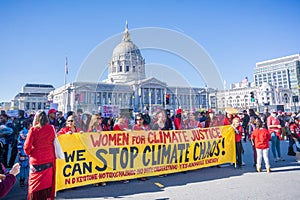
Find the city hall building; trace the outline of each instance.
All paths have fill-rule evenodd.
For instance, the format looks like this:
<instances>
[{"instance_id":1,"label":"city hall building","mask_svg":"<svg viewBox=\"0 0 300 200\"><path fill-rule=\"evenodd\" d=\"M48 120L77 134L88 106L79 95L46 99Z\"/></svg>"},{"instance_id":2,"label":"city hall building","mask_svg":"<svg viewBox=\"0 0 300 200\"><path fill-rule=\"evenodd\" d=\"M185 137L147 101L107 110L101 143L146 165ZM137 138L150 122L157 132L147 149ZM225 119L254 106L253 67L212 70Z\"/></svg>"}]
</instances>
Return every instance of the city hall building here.
<instances>
[{"instance_id":1,"label":"city hall building","mask_svg":"<svg viewBox=\"0 0 300 200\"><path fill-rule=\"evenodd\" d=\"M173 87L167 85L167 83L154 77L146 77L145 68L145 61L138 47L131 40L127 22L121 43L114 48L111 59L108 65L108 76L106 80L102 82L71 82L49 93L48 99L53 103L58 103L58 110L65 112L71 110L75 111L79 108L89 112L101 112L102 107L108 105L115 106L120 110L132 110L135 112L142 112L146 108L153 112L157 107L162 108L166 108L174 110L180 107L186 110L197 109L201 108L206 109L210 106L209 95L209 88L181 87ZM101 54L98 58L101 59Z\"/></svg>"}]
</instances>

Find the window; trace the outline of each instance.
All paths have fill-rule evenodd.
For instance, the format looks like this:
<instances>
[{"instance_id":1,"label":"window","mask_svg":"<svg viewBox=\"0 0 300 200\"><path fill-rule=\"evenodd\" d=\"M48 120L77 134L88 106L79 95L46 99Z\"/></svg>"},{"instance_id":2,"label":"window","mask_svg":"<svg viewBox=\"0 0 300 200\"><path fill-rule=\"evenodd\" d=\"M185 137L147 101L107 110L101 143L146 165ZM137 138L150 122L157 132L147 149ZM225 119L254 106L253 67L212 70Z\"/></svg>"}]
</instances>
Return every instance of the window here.
<instances>
[{"instance_id":1,"label":"window","mask_svg":"<svg viewBox=\"0 0 300 200\"><path fill-rule=\"evenodd\" d=\"M129 70L129 66L126 66L126 72L130 71Z\"/></svg>"},{"instance_id":2,"label":"window","mask_svg":"<svg viewBox=\"0 0 300 200\"><path fill-rule=\"evenodd\" d=\"M135 66L132 67L132 72L135 72Z\"/></svg>"},{"instance_id":3,"label":"window","mask_svg":"<svg viewBox=\"0 0 300 200\"><path fill-rule=\"evenodd\" d=\"M119 72L122 72L122 66L119 66Z\"/></svg>"}]
</instances>

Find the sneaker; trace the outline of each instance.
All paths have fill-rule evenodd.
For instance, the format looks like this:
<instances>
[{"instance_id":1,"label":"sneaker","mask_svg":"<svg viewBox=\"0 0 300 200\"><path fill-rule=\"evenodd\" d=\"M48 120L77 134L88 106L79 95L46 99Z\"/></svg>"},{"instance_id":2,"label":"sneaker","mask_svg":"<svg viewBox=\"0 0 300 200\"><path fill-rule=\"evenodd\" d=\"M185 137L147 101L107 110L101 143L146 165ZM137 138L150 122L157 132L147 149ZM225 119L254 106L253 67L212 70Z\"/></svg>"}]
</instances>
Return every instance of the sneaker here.
<instances>
[{"instance_id":1,"label":"sneaker","mask_svg":"<svg viewBox=\"0 0 300 200\"><path fill-rule=\"evenodd\" d=\"M245 166L245 162L242 162L242 166Z\"/></svg>"}]
</instances>

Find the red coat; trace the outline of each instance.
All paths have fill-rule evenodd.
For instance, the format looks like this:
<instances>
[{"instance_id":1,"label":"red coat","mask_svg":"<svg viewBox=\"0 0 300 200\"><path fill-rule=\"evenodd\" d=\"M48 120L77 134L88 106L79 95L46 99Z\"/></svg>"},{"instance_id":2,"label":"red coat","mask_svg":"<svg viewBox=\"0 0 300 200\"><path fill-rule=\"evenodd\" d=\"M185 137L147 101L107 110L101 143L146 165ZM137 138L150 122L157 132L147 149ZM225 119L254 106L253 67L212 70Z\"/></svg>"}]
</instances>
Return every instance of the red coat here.
<instances>
[{"instance_id":1,"label":"red coat","mask_svg":"<svg viewBox=\"0 0 300 200\"><path fill-rule=\"evenodd\" d=\"M269 141L271 138L271 136L269 132L266 128L259 128L261 129L256 129L252 132L251 139L254 140L255 148L260 149L264 149L269 148Z\"/></svg>"},{"instance_id":2,"label":"red coat","mask_svg":"<svg viewBox=\"0 0 300 200\"><path fill-rule=\"evenodd\" d=\"M28 197L34 192L42 190L49 188L52 188L51 199L54 199L55 189L55 159L56 161L54 150L54 146L53 142L56 134L53 125L47 124L40 128L38 127L33 127L30 129L24 144L24 149L25 153L29 156L30 165L35 165L39 166L42 164L47 164L52 163L52 168L51 166L41 171L33 172L32 171L29 173L28 186Z\"/></svg>"},{"instance_id":3,"label":"red coat","mask_svg":"<svg viewBox=\"0 0 300 200\"><path fill-rule=\"evenodd\" d=\"M239 126L236 128L237 132L235 132L235 140L236 142L240 142L242 140L242 136L243 130L242 126Z\"/></svg>"},{"instance_id":4,"label":"red coat","mask_svg":"<svg viewBox=\"0 0 300 200\"><path fill-rule=\"evenodd\" d=\"M267 120L267 126L269 127L271 125L280 125L280 122L278 118L277 117L273 117L272 115L268 117ZM281 140L281 129L279 128L268 128L268 129L270 133L275 132L275 133Z\"/></svg>"},{"instance_id":5,"label":"red coat","mask_svg":"<svg viewBox=\"0 0 300 200\"><path fill-rule=\"evenodd\" d=\"M175 117L174 122L175 130L181 130L182 128L181 123L181 119L179 117Z\"/></svg>"},{"instance_id":6,"label":"red coat","mask_svg":"<svg viewBox=\"0 0 300 200\"><path fill-rule=\"evenodd\" d=\"M24 150L26 154L30 157L30 164L35 165L37 165L55 161L55 157L54 148L53 142L55 137L55 131L52 125L48 124L46 126L45 124L42 128L36 127L32 127L29 131L24 144Z\"/></svg>"},{"instance_id":7,"label":"red coat","mask_svg":"<svg viewBox=\"0 0 300 200\"><path fill-rule=\"evenodd\" d=\"M64 126L66 127L61 128L59 132L57 133L60 134L65 134L69 132L70 130L71 132L71 128L68 126ZM80 128L76 127L75 129L76 131L74 132L79 132L82 130Z\"/></svg>"}]
</instances>

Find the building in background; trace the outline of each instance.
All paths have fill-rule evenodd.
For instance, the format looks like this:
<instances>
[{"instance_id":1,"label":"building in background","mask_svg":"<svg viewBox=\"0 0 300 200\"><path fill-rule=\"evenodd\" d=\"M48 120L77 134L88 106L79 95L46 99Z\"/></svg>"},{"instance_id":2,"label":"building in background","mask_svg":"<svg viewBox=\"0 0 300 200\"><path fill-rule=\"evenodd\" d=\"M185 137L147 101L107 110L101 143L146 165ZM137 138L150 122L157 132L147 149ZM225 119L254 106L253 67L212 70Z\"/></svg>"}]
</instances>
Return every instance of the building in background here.
<instances>
[{"instance_id":1,"label":"building in background","mask_svg":"<svg viewBox=\"0 0 300 200\"><path fill-rule=\"evenodd\" d=\"M291 90L293 95L299 96L300 89L299 85L300 81L300 54L297 54L289 56L268 60L256 63L254 74L254 81L256 86L261 86L265 83L268 83L278 90L283 88Z\"/></svg>"},{"instance_id":2,"label":"building in background","mask_svg":"<svg viewBox=\"0 0 300 200\"><path fill-rule=\"evenodd\" d=\"M166 108L175 110L180 107L186 110L197 109L201 108L205 109L209 108L208 95L209 90L207 88L187 87L170 87L165 82L161 81L154 77L146 77L145 70L145 61L139 49L131 40L127 22L121 43L116 46L112 53L112 57L108 65L108 77L105 81L97 83L81 82L71 82L51 92L48 96L50 102L58 104L58 110L65 112L71 110L75 111L79 108L92 113L99 112L103 112L103 108L111 106L120 110L131 110L135 112L142 112L145 108L149 109L150 113L155 111L158 108Z\"/></svg>"},{"instance_id":3,"label":"building in background","mask_svg":"<svg viewBox=\"0 0 300 200\"><path fill-rule=\"evenodd\" d=\"M242 82L234 84L231 84L230 89L211 92L209 95L210 99L214 98L216 102L217 106L219 110L224 111L226 107L233 107L242 110L252 108L258 111L262 111L264 107L268 106L273 107L277 105L283 105L284 109L290 111L294 110L295 104L293 101L293 95L291 90L287 88L279 88L275 87L268 83L262 83L261 86L256 86L254 82L246 84Z\"/></svg>"},{"instance_id":4,"label":"building in background","mask_svg":"<svg viewBox=\"0 0 300 200\"><path fill-rule=\"evenodd\" d=\"M28 113L30 113L43 109L47 109L48 103L48 97L49 93L55 89L52 85L46 84L27 84L22 88L22 92L18 93L12 101L11 105L11 109L15 110L18 109L24 110Z\"/></svg>"}]
</instances>

